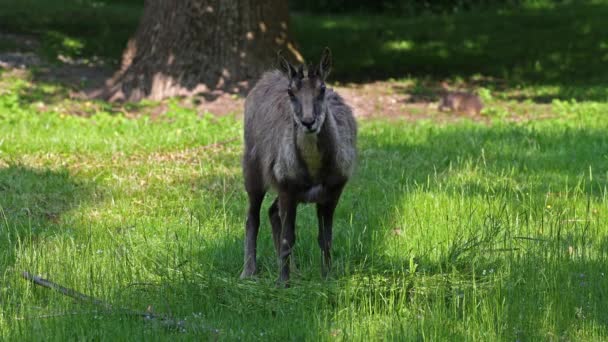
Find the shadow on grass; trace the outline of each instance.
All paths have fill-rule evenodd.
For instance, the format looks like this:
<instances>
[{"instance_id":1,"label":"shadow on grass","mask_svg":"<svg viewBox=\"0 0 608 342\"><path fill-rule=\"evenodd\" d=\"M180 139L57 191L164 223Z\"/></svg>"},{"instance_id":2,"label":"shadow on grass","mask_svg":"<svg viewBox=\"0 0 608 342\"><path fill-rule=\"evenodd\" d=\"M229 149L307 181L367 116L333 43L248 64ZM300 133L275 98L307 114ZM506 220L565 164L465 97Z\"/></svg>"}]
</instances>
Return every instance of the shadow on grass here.
<instances>
[{"instance_id":1,"label":"shadow on grass","mask_svg":"<svg viewBox=\"0 0 608 342\"><path fill-rule=\"evenodd\" d=\"M69 234L69 229L61 224L61 215L66 212L84 203L89 203L92 199L93 185L72 179L66 170L37 169L19 165L10 165L0 168L0 229L3 233L0 238L4 263L9 264L14 261L15 253L18 244L26 245L39 243L56 234Z\"/></svg>"},{"instance_id":2,"label":"shadow on grass","mask_svg":"<svg viewBox=\"0 0 608 342\"><path fill-rule=\"evenodd\" d=\"M28 33L37 35L41 41L38 52L52 60L56 60L60 56L72 58L83 58L90 59L96 56L110 59L118 63L122 52L130 35L135 31L143 4L110 2L111 1L84 1L64 0L49 2L34 0L15 1L8 0L0 11L0 30Z\"/></svg>"},{"instance_id":3,"label":"shadow on grass","mask_svg":"<svg viewBox=\"0 0 608 342\"><path fill-rule=\"evenodd\" d=\"M555 86L559 88L553 98L602 101L606 99L605 80L608 74L605 64L608 54L603 38L608 35L604 20L608 13L608 3L577 2L556 6L550 9L517 9L509 11L491 11L464 13L459 15L425 16L413 19L400 19L387 17L341 16L330 17L312 16L294 16L294 23L296 36L301 45L304 55L311 55L320 43L331 46L334 52L335 66L335 78L344 81L363 82L395 78L414 77L431 78L436 81L462 78L476 85L489 86L498 90L510 89L522 84ZM533 101L546 102L546 97L523 93L512 95L515 100L529 99Z\"/></svg>"},{"instance_id":4,"label":"shadow on grass","mask_svg":"<svg viewBox=\"0 0 608 342\"><path fill-rule=\"evenodd\" d=\"M430 125L421 125L412 131L400 131L398 127L389 132L375 131L370 135L362 137L362 153L369 153L374 162L369 173L365 171L359 172L373 184L373 178L380 179L398 179L419 184L426 183L429 177L436 183L459 188L465 186L465 195L492 195L504 191L512 192L525 191L533 195L535 199L543 200L554 187L571 190L592 173L597 172L582 191L598 200L603 199L608 180L602 170L608 169L608 161L605 157L608 146L604 130L600 128L595 129L570 127L539 128L531 125L498 124L491 126L471 124L465 122L438 129ZM450 178L466 170L476 173L466 178L454 179ZM378 135L386 135L388 139L401 140L401 143L377 141ZM408 143L408 134L416 135L413 139L419 139L424 142ZM512 179L513 183L499 183L507 178ZM398 171L404 176L395 177ZM485 177L497 177L484 181ZM491 191L496 185L500 189ZM390 192L392 188L385 187Z\"/></svg>"},{"instance_id":5,"label":"shadow on grass","mask_svg":"<svg viewBox=\"0 0 608 342\"><path fill-rule=\"evenodd\" d=\"M89 117L102 111L113 115L121 114L128 117L133 117L145 114L155 117L164 112L167 106L155 102L145 101L134 103L113 103L91 100L86 96L86 92L99 87L104 84L107 75L106 71L96 67L77 65L66 65L54 66L45 65L32 67L28 70L11 70L4 74L0 74L0 89L8 90L4 95L3 101L9 108L20 109L28 109L34 112L57 112L69 115Z\"/></svg>"}]
</instances>

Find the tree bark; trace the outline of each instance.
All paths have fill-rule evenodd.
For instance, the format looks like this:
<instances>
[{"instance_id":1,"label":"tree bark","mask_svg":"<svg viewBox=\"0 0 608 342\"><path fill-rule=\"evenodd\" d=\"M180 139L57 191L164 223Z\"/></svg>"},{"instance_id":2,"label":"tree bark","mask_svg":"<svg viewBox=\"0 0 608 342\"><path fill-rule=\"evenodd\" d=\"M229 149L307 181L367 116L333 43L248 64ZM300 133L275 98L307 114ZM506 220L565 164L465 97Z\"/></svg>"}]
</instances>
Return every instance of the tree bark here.
<instances>
[{"instance_id":1,"label":"tree bark","mask_svg":"<svg viewBox=\"0 0 608 342\"><path fill-rule=\"evenodd\" d=\"M158 100L166 97L199 94L205 95L216 89L233 92L241 91L248 86L248 82L256 78L264 71L272 67L277 51L281 50L293 59L302 60L289 36L289 20L287 0L146 0L139 27L123 53L121 68L108 82L101 96L109 100L137 101L144 98Z\"/></svg>"}]
</instances>

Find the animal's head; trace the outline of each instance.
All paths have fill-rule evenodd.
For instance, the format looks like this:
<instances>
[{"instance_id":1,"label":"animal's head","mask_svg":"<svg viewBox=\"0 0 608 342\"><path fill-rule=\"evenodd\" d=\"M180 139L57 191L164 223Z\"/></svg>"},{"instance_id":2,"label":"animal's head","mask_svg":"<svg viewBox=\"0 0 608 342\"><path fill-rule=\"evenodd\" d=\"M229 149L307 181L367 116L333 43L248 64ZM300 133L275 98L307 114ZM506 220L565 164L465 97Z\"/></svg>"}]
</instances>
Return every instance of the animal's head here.
<instances>
[{"instance_id":1,"label":"animal's head","mask_svg":"<svg viewBox=\"0 0 608 342\"><path fill-rule=\"evenodd\" d=\"M317 66L310 65L307 69L306 75L304 75L304 67L301 65L297 68L292 65L283 57L279 53L279 66L281 71L286 75L289 80L288 86L285 90L287 96L289 97L294 120L298 127L308 133L315 134L319 132L325 120L327 114L326 95L326 88L325 81L330 72L332 63L331 52L329 48L325 48L322 55L320 62Z\"/></svg>"}]
</instances>

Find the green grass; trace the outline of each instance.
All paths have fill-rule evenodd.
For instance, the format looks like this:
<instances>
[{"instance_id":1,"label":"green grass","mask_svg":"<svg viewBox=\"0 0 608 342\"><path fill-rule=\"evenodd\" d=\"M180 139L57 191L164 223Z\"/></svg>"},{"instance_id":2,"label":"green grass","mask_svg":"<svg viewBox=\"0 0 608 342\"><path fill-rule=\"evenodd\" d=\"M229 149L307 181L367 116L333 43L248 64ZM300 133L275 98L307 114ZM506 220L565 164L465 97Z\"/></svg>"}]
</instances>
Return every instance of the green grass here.
<instances>
[{"instance_id":1,"label":"green grass","mask_svg":"<svg viewBox=\"0 0 608 342\"><path fill-rule=\"evenodd\" d=\"M554 99L603 101L607 99L608 26L604 24L608 13L608 0L565 1L560 2L542 1L523 1L517 6L485 6L481 9L446 15L423 15L407 18L384 15L312 15L292 12L292 33L305 57L316 61L323 46L331 46L336 64L331 77L341 82L398 79L412 79L424 89L443 80L466 82L471 86L482 86L501 92L501 96L513 100L546 103ZM110 1L72 0L1 0L0 5L0 30L33 33L41 39L40 53L54 60L60 56L85 59L99 56L116 66L127 41L137 26L143 3Z\"/></svg>"},{"instance_id":2,"label":"green grass","mask_svg":"<svg viewBox=\"0 0 608 342\"><path fill-rule=\"evenodd\" d=\"M395 78L393 90L433 97L433 84L444 78L478 85L486 103L486 121L428 119L415 122L396 120L361 120L358 168L337 209L334 238L334 268L329 280L321 279L314 209L303 205L298 214L297 271L291 289L276 289L277 266L265 213L259 239L260 274L255 281L238 281L242 265L242 244L246 200L240 171L241 123L238 115L224 117L204 116L170 101L166 115L145 115L155 104L129 105L123 109L144 114L134 117L111 104L68 99L69 89L57 84L41 83L34 70L25 76L0 70L0 340L318 340L443 340L522 341L551 340L599 341L608 339L608 157L606 85L606 2L590 1L585 3L478 12L407 19L350 16L324 17L296 14L293 18L294 33L307 56L316 56L324 44L334 48L336 78L341 81ZM0 29L37 34L43 40L39 53L55 58L59 54L82 58L100 55L116 63L141 10L137 5L69 0L48 2L3 0L0 9ZM82 303L24 281L20 276L24 269L113 304L110 310ZM186 321L183 331L170 330L159 323L123 314L125 309L148 311ZM14 50L16 43L0 42L0 50Z\"/></svg>"},{"instance_id":3,"label":"green grass","mask_svg":"<svg viewBox=\"0 0 608 342\"><path fill-rule=\"evenodd\" d=\"M264 218L259 240L260 273L256 281L239 281L246 200L240 172L241 122L235 117L214 118L172 104L166 116L129 119L97 108L90 117L67 116L51 108L41 111L34 101L22 99L53 87L5 77L0 107L0 340L198 340L203 339L242 340L394 340L605 340L608 336L608 281L606 277L608 250L608 148L606 116L608 105L601 103L554 102L552 119L515 121L492 117L490 125L463 120L452 123L373 120L360 122L360 164L340 203L335 220L334 267L330 280L320 278L320 260L313 209L303 206L299 211L296 257L300 267L289 290L274 288L277 271L268 222ZM42 275L71 288L101 298L116 307L112 311L80 303L52 291L33 286L19 277L23 270ZM145 311L149 307L155 312L186 321L184 332L169 330L160 324L121 314L123 308Z\"/></svg>"}]
</instances>

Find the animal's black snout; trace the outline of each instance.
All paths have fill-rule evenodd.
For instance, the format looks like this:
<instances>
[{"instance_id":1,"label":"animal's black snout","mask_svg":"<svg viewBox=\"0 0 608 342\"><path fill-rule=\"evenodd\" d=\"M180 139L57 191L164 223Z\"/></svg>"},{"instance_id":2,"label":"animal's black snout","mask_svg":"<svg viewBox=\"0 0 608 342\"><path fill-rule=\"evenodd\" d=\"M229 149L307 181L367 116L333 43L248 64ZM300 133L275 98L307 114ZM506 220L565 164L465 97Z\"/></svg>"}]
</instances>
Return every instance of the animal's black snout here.
<instances>
[{"instance_id":1,"label":"animal's black snout","mask_svg":"<svg viewBox=\"0 0 608 342\"><path fill-rule=\"evenodd\" d=\"M310 130L314 124L315 123L315 119L313 118L309 118L311 119L302 119L301 122L306 128Z\"/></svg>"}]
</instances>

